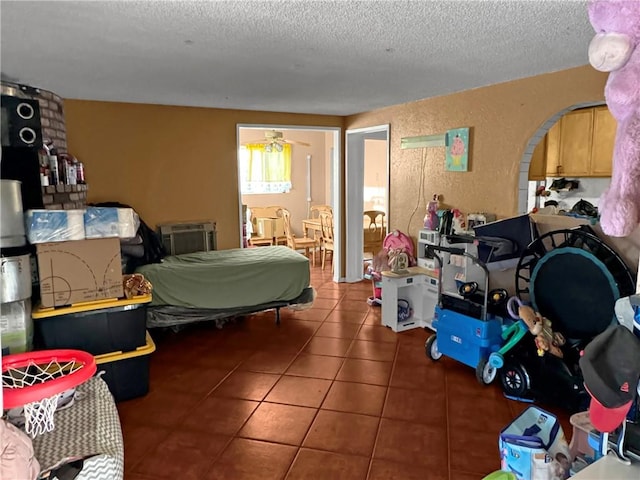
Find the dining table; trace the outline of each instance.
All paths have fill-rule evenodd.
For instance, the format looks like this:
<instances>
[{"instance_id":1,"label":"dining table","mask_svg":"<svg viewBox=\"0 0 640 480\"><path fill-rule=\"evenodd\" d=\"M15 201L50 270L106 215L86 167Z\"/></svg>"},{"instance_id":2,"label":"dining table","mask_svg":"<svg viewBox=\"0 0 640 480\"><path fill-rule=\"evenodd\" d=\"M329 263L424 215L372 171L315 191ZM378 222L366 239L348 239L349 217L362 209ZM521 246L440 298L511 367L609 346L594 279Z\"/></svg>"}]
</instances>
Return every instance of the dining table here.
<instances>
[{"instance_id":1,"label":"dining table","mask_svg":"<svg viewBox=\"0 0 640 480\"><path fill-rule=\"evenodd\" d=\"M319 218L310 218L302 220L303 233L306 238L310 230L312 233L312 238L318 240L322 235L322 230L321 223Z\"/></svg>"}]
</instances>

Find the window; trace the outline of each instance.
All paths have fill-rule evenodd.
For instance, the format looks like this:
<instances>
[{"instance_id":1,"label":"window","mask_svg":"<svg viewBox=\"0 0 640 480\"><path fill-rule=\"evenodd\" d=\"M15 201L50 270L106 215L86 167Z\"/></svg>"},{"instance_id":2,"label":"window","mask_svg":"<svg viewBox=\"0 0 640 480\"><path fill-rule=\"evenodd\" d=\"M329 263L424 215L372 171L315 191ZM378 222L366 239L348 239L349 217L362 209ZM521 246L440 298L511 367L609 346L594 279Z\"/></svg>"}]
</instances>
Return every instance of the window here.
<instances>
[{"instance_id":1,"label":"window","mask_svg":"<svg viewBox=\"0 0 640 480\"><path fill-rule=\"evenodd\" d=\"M264 144L249 144L241 147L239 152L240 164L241 194L288 193L292 187L291 180L291 147L288 143L283 145L282 152L275 149L266 149Z\"/></svg>"}]
</instances>

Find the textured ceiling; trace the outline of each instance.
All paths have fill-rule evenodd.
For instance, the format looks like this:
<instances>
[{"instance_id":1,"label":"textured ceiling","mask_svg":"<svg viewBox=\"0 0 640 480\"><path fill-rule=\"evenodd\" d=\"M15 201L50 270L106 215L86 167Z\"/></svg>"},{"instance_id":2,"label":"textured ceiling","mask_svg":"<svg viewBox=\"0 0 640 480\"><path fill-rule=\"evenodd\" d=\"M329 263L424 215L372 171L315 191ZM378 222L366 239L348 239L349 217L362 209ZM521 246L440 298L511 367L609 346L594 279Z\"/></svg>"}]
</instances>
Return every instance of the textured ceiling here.
<instances>
[{"instance_id":1,"label":"textured ceiling","mask_svg":"<svg viewBox=\"0 0 640 480\"><path fill-rule=\"evenodd\" d=\"M562 0L444 1L307 1L111 2L3 1L0 5L1 27L1 69L4 78L47 89L67 98L291 112L345 115L587 64L587 46L593 33L587 17L585 1Z\"/></svg>"}]
</instances>

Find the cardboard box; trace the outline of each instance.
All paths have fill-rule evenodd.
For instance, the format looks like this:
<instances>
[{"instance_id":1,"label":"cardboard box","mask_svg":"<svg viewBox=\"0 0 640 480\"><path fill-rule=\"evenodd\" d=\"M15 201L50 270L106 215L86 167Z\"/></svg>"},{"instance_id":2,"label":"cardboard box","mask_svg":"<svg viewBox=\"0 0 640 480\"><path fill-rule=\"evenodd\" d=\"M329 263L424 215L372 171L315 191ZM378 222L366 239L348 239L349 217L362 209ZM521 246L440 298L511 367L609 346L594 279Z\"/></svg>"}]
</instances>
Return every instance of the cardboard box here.
<instances>
[{"instance_id":1,"label":"cardboard box","mask_svg":"<svg viewBox=\"0 0 640 480\"><path fill-rule=\"evenodd\" d=\"M39 273L41 302L43 307L53 307L100 300L123 297L121 256L120 251L120 242L118 238L97 239L37 244L37 256Z\"/></svg>"}]
</instances>

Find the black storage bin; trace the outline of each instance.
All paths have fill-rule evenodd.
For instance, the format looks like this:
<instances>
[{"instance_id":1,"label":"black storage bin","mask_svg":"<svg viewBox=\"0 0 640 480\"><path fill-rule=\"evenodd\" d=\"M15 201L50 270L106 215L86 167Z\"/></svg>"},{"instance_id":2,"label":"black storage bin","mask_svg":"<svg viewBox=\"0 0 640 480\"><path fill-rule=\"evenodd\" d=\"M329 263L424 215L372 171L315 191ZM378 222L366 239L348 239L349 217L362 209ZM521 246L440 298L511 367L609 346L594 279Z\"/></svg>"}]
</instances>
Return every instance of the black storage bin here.
<instances>
[{"instance_id":1,"label":"black storage bin","mask_svg":"<svg viewBox=\"0 0 640 480\"><path fill-rule=\"evenodd\" d=\"M109 388L116 402L124 401L146 395L149 389L149 369L150 355L155 349L155 344L147 331L145 346L139 348L134 351L124 352L115 352L96 356L97 372L105 372L102 376Z\"/></svg>"},{"instance_id":2,"label":"black storage bin","mask_svg":"<svg viewBox=\"0 0 640 480\"><path fill-rule=\"evenodd\" d=\"M76 349L86 351L94 355L100 355L120 351L133 351L146 345L146 315L147 303L152 299L150 295L126 300L110 301L62 308L36 309L32 315L34 319L34 346L38 349Z\"/></svg>"}]
</instances>

